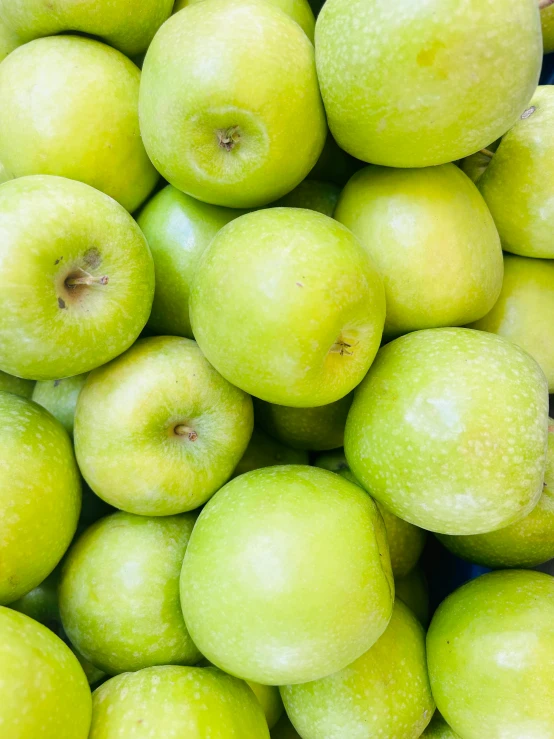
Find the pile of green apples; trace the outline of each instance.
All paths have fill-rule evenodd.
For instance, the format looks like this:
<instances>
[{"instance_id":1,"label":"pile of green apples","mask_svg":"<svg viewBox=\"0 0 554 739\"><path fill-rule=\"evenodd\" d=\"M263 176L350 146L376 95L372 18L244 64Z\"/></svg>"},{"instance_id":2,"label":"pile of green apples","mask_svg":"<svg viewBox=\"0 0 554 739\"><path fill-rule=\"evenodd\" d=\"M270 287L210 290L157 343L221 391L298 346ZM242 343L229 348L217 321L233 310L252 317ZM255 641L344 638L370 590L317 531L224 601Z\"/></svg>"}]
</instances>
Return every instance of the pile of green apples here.
<instances>
[{"instance_id":1,"label":"pile of green apples","mask_svg":"<svg viewBox=\"0 0 554 739\"><path fill-rule=\"evenodd\" d=\"M549 392L554 392L554 86L538 86L544 52L554 51L554 0L326 0L51 0L0 0L0 738L18 739L554 739L554 569L554 421L549 419ZM428 582L443 558L455 556L489 571L453 590L440 605L429 601Z\"/></svg>"}]
</instances>

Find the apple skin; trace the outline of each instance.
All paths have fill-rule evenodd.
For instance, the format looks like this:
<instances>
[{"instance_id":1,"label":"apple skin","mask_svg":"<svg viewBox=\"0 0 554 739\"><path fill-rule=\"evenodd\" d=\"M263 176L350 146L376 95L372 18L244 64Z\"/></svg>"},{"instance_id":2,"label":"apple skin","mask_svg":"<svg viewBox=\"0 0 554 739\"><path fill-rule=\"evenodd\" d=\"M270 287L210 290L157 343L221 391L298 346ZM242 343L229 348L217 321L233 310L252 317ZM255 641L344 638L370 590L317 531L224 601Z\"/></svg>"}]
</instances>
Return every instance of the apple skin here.
<instances>
[{"instance_id":1,"label":"apple skin","mask_svg":"<svg viewBox=\"0 0 554 739\"><path fill-rule=\"evenodd\" d=\"M365 379L356 391L345 429L345 454L353 474L372 495L397 516L428 530L449 534L479 534L507 526L531 512L541 496L546 460L548 425L548 389L546 379L536 361L514 344L496 335L462 328L442 328L415 332L395 340L382 349Z\"/></svg>"},{"instance_id":2,"label":"apple skin","mask_svg":"<svg viewBox=\"0 0 554 739\"><path fill-rule=\"evenodd\" d=\"M5 607L0 607L0 673L4 677L0 686L0 704L2 708L2 736L6 739L25 739L35 737L42 739L87 739L91 716L91 696L86 677L76 658L68 647L46 627L23 614Z\"/></svg>"},{"instance_id":3,"label":"apple skin","mask_svg":"<svg viewBox=\"0 0 554 739\"><path fill-rule=\"evenodd\" d=\"M439 710L453 730L465 739L503 739L507 737L537 739L554 735L554 704L552 700L552 686L554 682L554 634L552 630L554 615L554 578L543 573L520 570L490 573L473 580L457 590L444 601L435 614L428 633L427 642L429 672L433 694Z\"/></svg>"},{"instance_id":4,"label":"apple skin","mask_svg":"<svg viewBox=\"0 0 554 739\"><path fill-rule=\"evenodd\" d=\"M159 31L148 50L143 66L139 106L141 133L151 160L167 181L180 190L202 201L231 207L246 208L265 205L286 194L302 181L314 166L322 150L327 132L326 120L317 80L313 46L297 23L272 4L261 0L211 0L194 4L170 18Z\"/></svg>"},{"instance_id":5,"label":"apple skin","mask_svg":"<svg viewBox=\"0 0 554 739\"><path fill-rule=\"evenodd\" d=\"M409 609L397 599L388 628L374 645L359 658L342 670L317 681L281 687L280 691L288 715L303 739L367 739L378 736L417 739L429 722L435 708L427 672L424 630Z\"/></svg>"},{"instance_id":6,"label":"apple skin","mask_svg":"<svg viewBox=\"0 0 554 739\"><path fill-rule=\"evenodd\" d=\"M40 584L55 567L67 549L76 530L81 502L81 490L80 479L70 440L62 426L45 410L31 401L8 392L0 392L0 508L2 515L0 530L0 603L5 604L14 601Z\"/></svg>"},{"instance_id":7,"label":"apple skin","mask_svg":"<svg viewBox=\"0 0 554 739\"><path fill-rule=\"evenodd\" d=\"M356 171L365 164L352 157L339 147L329 131L324 146L319 158L307 178L313 180L331 182L342 188Z\"/></svg>"},{"instance_id":8,"label":"apple skin","mask_svg":"<svg viewBox=\"0 0 554 739\"><path fill-rule=\"evenodd\" d=\"M13 178L1 162L0 163L0 184L2 184L7 181Z\"/></svg>"},{"instance_id":9,"label":"apple skin","mask_svg":"<svg viewBox=\"0 0 554 739\"><path fill-rule=\"evenodd\" d=\"M244 682L228 675L213 667L205 668L173 666L159 666L117 676L104 683L93 693L93 714L89 739L112 739L119 736L147 739L151 737L186 737L190 739L203 739L208 736L217 739L269 739L269 733L262 708L252 691Z\"/></svg>"},{"instance_id":10,"label":"apple skin","mask_svg":"<svg viewBox=\"0 0 554 739\"><path fill-rule=\"evenodd\" d=\"M82 183L54 176L32 176L9 181L0 187L0 348L0 369L27 379L51 380L83 373L105 363L125 350L133 343L146 323L150 311L154 290L154 270L152 258L145 238L133 219L120 205L104 194ZM67 286L67 278L108 280L103 284Z\"/></svg>"},{"instance_id":11,"label":"apple skin","mask_svg":"<svg viewBox=\"0 0 554 739\"><path fill-rule=\"evenodd\" d=\"M504 336L526 350L539 364L547 377L550 393L554 392L554 324L552 320L554 313L554 261L521 257L508 254L504 255L504 279L500 296L490 311L479 320L473 323L470 327Z\"/></svg>"},{"instance_id":12,"label":"apple skin","mask_svg":"<svg viewBox=\"0 0 554 739\"><path fill-rule=\"evenodd\" d=\"M554 51L554 8L550 6L541 10L541 21L543 36L543 43L544 53L550 53Z\"/></svg>"},{"instance_id":13,"label":"apple skin","mask_svg":"<svg viewBox=\"0 0 554 739\"><path fill-rule=\"evenodd\" d=\"M0 67L0 160L14 177L41 174L57 175L84 182L109 195L131 212L145 200L158 180L158 175L148 158L141 140L137 110L140 76L138 68L121 53L97 41L77 36L51 36L28 43L12 52Z\"/></svg>"},{"instance_id":14,"label":"apple skin","mask_svg":"<svg viewBox=\"0 0 554 739\"><path fill-rule=\"evenodd\" d=\"M73 433L75 410L78 398L88 376L88 372L63 379L37 382L34 387L32 398L35 402L47 409L64 427L71 437Z\"/></svg>"},{"instance_id":15,"label":"apple skin","mask_svg":"<svg viewBox=\"0 0 554 739\"><path fill-rule=\"evenodd\" d=\"M269 729L272 729L278 721L284 710L278 687L274 686L267 686L252 682L247 683L255 695L263 709L267 724Z\"/></svg>"},{"instance_id":16,"label":"apple skin","mask_svg":"<svg viewBox=\"0 0 554 739\"><path fill-rule=\"evenodd\" d=\"M424 627L428 627L430 614L429 601L428 583L423 571L419 565L418 565L402 578L395 578L396 597L408 606Z\"/></svg>"},{"instance_id":17,"label":"apple skin","mask_svg":"<svg viewBox=\"0 0 554 739\"><path fill-rule=\"evenodd\" d=\"M233 473L234 477L256 469L272 466L289 464L309 465L309 454L304 450L300 450L289 447L260 430L255 428L247 448Z\"/></svg>"},{"instance_id":18,"label":"apple skin","mask_svg":"<svg viewBox=\"0 0 554 739\"><path fill-rule=\"evenodd\" d=\"M478 319L490 311L498 298L502 285L503 265L500 241L494 222L480 193L468 177L454 163L436 167L400 170L371 166L357 172L342 191L334 216L358 237L379 270L385 286L387 312L384 333L388 338L419 329L462 325Z\"/></svg>"},{"instance_id":19,"label":"apple skin","mask_svg":"<svg viewBox=\"0 0 554 739\"><path fill-rule=\"evenodd\" d=\"M554 420L549 419L548 450L543 492L535 508L524 518L502 529L472 536L446 536L438 535L439 540L455 555L474 563L491 568L533 568L554 558Z\"/></svg>"},{"instance_id":20,"label":"apple skin","mask_svg":"<svg viewBox=\"0 0 554 739\"><path fill-rule=\"evenodd\" d=\"M494 218L505 251L528 257L554 259L554 187L551 183L554 176L554 144L550 133L554 124L554 92L551 85L538 87L525 112L502 139L488 166L477 182L478 186Z\"/></svg>"},{"instance_id":21,"label":"apple skin","mask_svg":"<svg viewBox=\"0 0 554 739\"><path fill-rule=\"evenodd\" d=\"M460 739L459 735L454 732L448 725L438 711L436 711L431 722L422 735L422 739Z\"/></svg>"},{"instance_id":22,"label":"apple skin","mask_svg":"<svg viewBox=\"0 0 554 739\"><path fill-rule=\"evenodd\" d=\"M84 478L99 497L117 508L140 515L165 516L192 510L205 503L230 476L246 450L253 428L252 399L219 375L204 357L194 341L176 337L152 337L140 340L126 353L90 374L77 402L74 434L76 455Z\"/></svg>"},{"instance_id":23,"label":"apple skin","mask_svg":"<svg viewBox=\"0 0 554 739\"><path fill-rule=\"evenodd\" d=\"M10 392L25 398L31 399L35 385L33 381L22 379L8 374L4 372L0 371L0 391L5 391Z\"/></svg>"},{"instance_id":24,"label":"apple skin","mask_svg":"<svg viewBox=\"0 0 554 739\"><path fill-rule=\"evenodd\" d=\"M296 208L271 208L240 216L219 231L201 257L192 286L189 309L195 337L207 358L230 382L262 400L280 405L304 408L329 404L347 395L362 379L374 358L380 342L385 313L384 288L376 269L358 241L345 227L320 213Z\"/></svg>"},{"instance_id":25,"label":"apple skin","mask_svg":"<svg viewBox=\"0 0 554 739\"><path fill-rule=\"evenodd\" d=\"M301 739L300 735L296 732L285 712L282 716L271 732L271 739Z\"/></svg>"},{"instance_id":26,"label":"apple skin","mask_svg":"<svg viewBox=\"0 0 554 739\"><path fill-rule=\"evenodd\" d=\"M307 179L302 182L292 191L278 200L274 205L280 207L289 207L302 208L319 212L329 217L333 217L340 193L340 188L333 183Z\"/></svg>"},{"instance_id":27,"label":"apple skin","mask_svg":"<svg viewBox=\"0 0 554 739\"><path fill-rule=\"evenodd\" d=\"M148 323L149 329L158 334L193 337L189 316L188 304L191 282L201 255L212 239L222 227L242 213L241 211L203 203L179 191L171 186L167 186L153 197L142 210L137 221L149 244L153 256L156 274L156 285L152 310Z\"/></svg>"},{"instance_id":28,"label":"apple skin","mask_svg":"<svg viewBox=\"0 0 554 739\"><path fill-rule=\"evenodd\" d=\"M21 41L17 38L9 27L8 27L3 18L3 12L2 5L0 5L0 62L5 58L16 48L21 44ZM1 169L1 163L0 165L0 171Z\"/></svg>"},{"instance_id":29,"label":"apple skin","mask_svg":"<svg viewBox=\"0 0 554 739\"><path fill-rule=\"evenodd\" d=\"M231 674L270 686L318 679L346 666L370 647L383 632L390 618L394 589L384 525L375 505L360 488L323 469L291 465L255 470L232 480L216 494L200 514L185 556L181 578L181 601L187 627L196 645L209 660Z\"/></svg>"}]
</instances>

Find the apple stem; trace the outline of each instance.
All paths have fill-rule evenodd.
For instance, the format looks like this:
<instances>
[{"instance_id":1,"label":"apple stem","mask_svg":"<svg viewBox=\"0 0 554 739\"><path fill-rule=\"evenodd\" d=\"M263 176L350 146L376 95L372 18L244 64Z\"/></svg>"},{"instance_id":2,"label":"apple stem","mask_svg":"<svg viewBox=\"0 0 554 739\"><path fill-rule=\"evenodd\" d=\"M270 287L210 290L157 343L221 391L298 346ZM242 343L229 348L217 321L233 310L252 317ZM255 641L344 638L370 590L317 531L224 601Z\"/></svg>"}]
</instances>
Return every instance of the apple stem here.
<instances>
[{"instance_id":1,"label":"apple stem","mask_svg":"<svg viewBox=\"0 0 554 739\"><path fill-rule=\"evenodd\" d=\"M348 343L341 339L338 339L335 343L330 350L330 353L337 353L341 355L341 356L346 355L350 356L354 353L351 351L349 351L353 345Z\"/></svg>"},{"instance_id":2,"label":"apple stem","mask_svg":"<svg viewBox=\"0 0 554 739\"><path fill-rule=\"evenodd\" d=\"M492 159L494 156L494 152L493 152L488 149L484 148L485 149L480 150L480 153Z\"/></svg>"},{"instance_id":3,"label":"apple stem","mask_svg":"<svg viewBox=\"0 0 554 739\"><path fill-rule=\"evenodd\" d=\"M198 433L191 428L183 424L178 424L174 429L174 433L178 436L187 436L190 441L195 441L198 437Z\"/></svg>"},{"instance_id":4,"label":"apple stem","mask_svg":"<svg viewBox=\"0 0 554 739\"><path fill-rule=\"evenodd\" d=\"M237 145L240 140L239 126L233 126L226 129L219 129L217 132L219 146L229 152Z\"/></svg>"},{"instance_id":5,"label":"apple stem","mask_svg":"<svg viewBox=\"0 0 554 739\"><path fill-rule=\"evenodd\" d=\"M539 0L539 10L543 10L549 7L554 4L554 0Z\"/></svg>"},{"instance_id":6,"label":"apple stem","mask_svg":"<svg viewBox=\"0 0 554 739\"><path fill-rule=\"evenodd\" d=\"M72 287L80 285L88 285L88 286L96 284L102 285L106 285L110 278L106 275L99 277L95 277L89 273L82 270L83 275L79 276L71 276L66 279L65 283L67 287Z\"/></svg>"}]
</instances>

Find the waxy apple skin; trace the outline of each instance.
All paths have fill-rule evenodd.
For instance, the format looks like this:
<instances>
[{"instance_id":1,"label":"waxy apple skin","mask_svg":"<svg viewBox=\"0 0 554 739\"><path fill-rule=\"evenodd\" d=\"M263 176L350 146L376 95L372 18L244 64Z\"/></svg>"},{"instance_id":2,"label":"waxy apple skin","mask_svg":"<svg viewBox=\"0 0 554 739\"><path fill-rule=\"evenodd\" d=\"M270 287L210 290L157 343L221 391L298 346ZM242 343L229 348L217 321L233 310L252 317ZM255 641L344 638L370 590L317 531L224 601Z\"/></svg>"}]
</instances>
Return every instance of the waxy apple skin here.
<instances>
[{"instance_id":1,"label":"waxy apple skin","mask_svg":"<svg viewBox=\"0 0 554 739\"><path fill-rule=\"evenodd\" d=\"M422 735L422 739L461 739L448 725L438 711L437 711L428 727Z\"/></svg>"},{"instance_id":2,"label":"waxy apple skin","mask_svg":"<svg viewBox=\"0 0 554 739\"><path fill-rule=\"evenodd\" d=\"M188 630L196 645L209 660L232 674L264 684L279 685L317 679L346 666L370 647L383 632L391 616L394 587L383 522L372 500L356 486L327 471L309 467L292 465L255 470L231 481L218 492L201 513L190 540L181 575L181 600Z\"/></svg>"},{"instance_id":3,"label":"waxy apple skin","mask_svg":"<svg viewBox=\"0 0 554 739\"><path fill-rule=\"evenodd\" d=\"M519 570L490 573L471 581L457 590L442 603L432 620L427 639L429 673L433 694L439 710L453 730L465 739L502 739L506 737L540 739L554 735L554 705L551 698L554 679L554 634L552 628L554 616L554 577L533 571Z\"/></svg>"},{"instance_id":4,"label":"waxy apple skin","mask_svg":"<svg viewBox=\"0 0 554 739\"><path fill-rule=\"evenodd\" d=\"M149 49L143 66L139 106L141 133L151 161L170 184L200 200L230 207L247 208L265 205L288 193L305 178L316 163L324 145L327 129L316 73L313 46L297 23L270 3L259 0L210 0L193 4L170 18L156 36Z\"/></svg>"},{"instance_id":5,"label":"waxy apple skin","mask_svg":"<svg viewBox=\"0 0 554 739\"><path fill-rule=\"evenodd\" d=\"M381 338L385 312L384 288L376 269L358 241L346 227L319 213L297 208L271 208L241 216L220 230L203 254L195 275L190 298L190 317L196 340L209 361L234 385L267 402L301 408L325 405L344 397L361 381L376 354Z\"/></svg>"},{"instance_id":6,"label":"waxy apple skin","mask_svg":"<svg viewBox=\"0 0 554 739\"><path fill-rule=\"evenodd\" d=\"M62 426L45 410L31 401L7 392L0 392L0 508L3 512L0 524L0 603L7 604L17 599L41 583L57 564L65 552L76 530L81 503L81 483L70 440Z\"/></svg>"},{"instance_id":7,"label":"waxy apple skin","mask_svg":"<svg viewBox=\"0 0 554 739\"><path fill-rule=\"evenodd\" d=\"M0 67L0 160L14 177L39 174L57 175L84 182L114 198L131 213L148 197L159 176L148 158L141 140L137 109L141 71L121 53L97 41L75 36L52 36L31 42L17 49Z\"/></svg>"},{"instance_id":8,"label":"waxy apple skin","mask_svg":"<svg viewBox=\"0 0 554 739\"><path fill-rule=\"evenodd\" d=\"M80 374L103 364L127 349L135 340L144 326L149 315L154 289L154 269L151 255L143 234L125 209L106 195L83 183L54 176L30 176L6 182L0 190L0 369L27 379L50 380Z\"/></svg>"},{"instance_id":9,"label":"waxy apple skin","mask_svg":"<svg viewBox=\"0 0 554 739\"><path fill-rule=\"evenodd\" d=\"M302 208L319 212L330 217L333 217L340 193L340 188L332 182L326 182L310 179L306 179L290 192L278 200L274 205L278 207L291 207Z\"/></svg>"},{"instance_id":10,"label":"waxy apple skin","mask_svg":"<svg viewBox=\"0 0 554 739\"><path fill-rule=\"evenodd\" d=\"M307 451L291 448L282 443L260 429L255 428L247 448L233 473L233 477L240 475L253 470L271 466L290 464L309 465L309 456Z\"/></svg>"},{"instance_id":11,"label":"waxy apple skin","mask_svg":"<svg viewBox=\"0 0 554 739\"><path fill-rule=\"evenodd\" d=\"M246 682L254 693L264 711L269 730L273 728L283 713L284 709L278 687L274 686L267 686L252 682Z\"/></svg>"},{"instance_id":12,"label":"waxy apple skin","mask_svg":"<svg viewBox=\"0 0 554 739\"><path fill-rule=\"evenodd\" d=\"M420 566L416 565L408 574L400 578L395 578L395 584L396 598L399 599L408 606L424 627L427 627L429 623L430 608L429 603L429 589L427 580L424 572Z\"/></svg>"},{"instance_id":13,"label":"waxy apple skin","mask_svg":"<svg viewBox=\"0 0 554 739\"><path fill-rule=\"evenodd\" d=\"M541 22L543 34L543 44L545 53L551 53L554 49L554 7L549 6L542 10L541 11Z\"/></svg>"},{"instance_id":14,"label":"waxy apple skin","mask_svg":"<svg viewBox=\"0 0 554 739\"><path fill-rule=\"evenodd\" d=\"M541 496L546 462L548 427L548 389L546 379L536 361L514 344L496 335L462 328L442 328L415 332L395 340L381 349L367 376L356 391L345 429L345 454L353 474L372 495L397 516L428 530L450 534L477 534L508 526L531 512Z\"/></svg>"},{"instance_id":15,"label":"waxy apple skin","mask_svg":"<svg viewBox=\"0 0 554 739\"><path fill-rule=\"evenodd\" d=\"M35 384L32 396L34 401L48 410L64 427L69 434L73 435L75 409L80 392L89 374L85 373L66 378L39 382Z\"/></svg>"},{"instance_id":16,"label":"waxy apple skin","mask_svg":"<svg viewBox=\"0 0 554 739\"><path fill-rule=\"evenodd\" d=\"M0 391L5 391L10 392L25 398L31 399L35 385L33 381L23 379L0 371Z\"/></svg>"},{"instance_id":17,"label":"waxy apple skin","mask_svg":"<svg viewBox=\"0 0 554 739\"><path fill-rule=\"evenodd\" d=\"M0 607L0 673L3 677L0 687L0 704L2 708L2 736L8 739L25 739L33 737L44 739L87 739L91 716L91 697L86 677L76 658L69 648L46 627L23 614L8 608Z\"/></svg>"}]
</instances>

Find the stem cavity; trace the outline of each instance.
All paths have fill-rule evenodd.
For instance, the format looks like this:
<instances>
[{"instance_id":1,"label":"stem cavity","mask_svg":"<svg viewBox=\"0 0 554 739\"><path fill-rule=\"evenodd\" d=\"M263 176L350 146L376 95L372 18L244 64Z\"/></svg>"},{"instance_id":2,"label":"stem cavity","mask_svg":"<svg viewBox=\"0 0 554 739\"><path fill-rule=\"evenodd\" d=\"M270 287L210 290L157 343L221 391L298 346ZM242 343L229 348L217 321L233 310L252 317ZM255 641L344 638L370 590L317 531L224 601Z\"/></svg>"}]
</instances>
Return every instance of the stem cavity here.
<instances>
[{"instance_id":1,"label":"stem cavity","mask_svg":"<svg viewBox=\"0 0 554 739\"><path fill-rule=\"evenodd\" d=\"M106 275L100 277L96 277L89 273L81 269L78 275L71 275L66 278L65 283L67 288L72 288L81 285L91 286L92 285L106 285L109 281L109 277Z\"/></svg>"},{"instance_id":2,"label":"stem cavity","mask_svg":"<svg viewBox=\"0 0 554 739\"><path fill-rule=\"evenodd\" d=\"M240 134L239 126L233 126L226 129L220 129L217 131L217 135L219 146L229 152L239 143L241 137Z\"/></svg>"},{"instance_id":3,"label":"stem cavity","mask_svg":"<svg viewBox=\"0 0 554 739\"><path fill-rule=\"evenodd\" d=\"M196 431L190 427L184 424L178 424L174 429L174 433L178 436L184 437L185 435L189 440L193 442L199 437Z\"/></svg>"}]
</instances>

